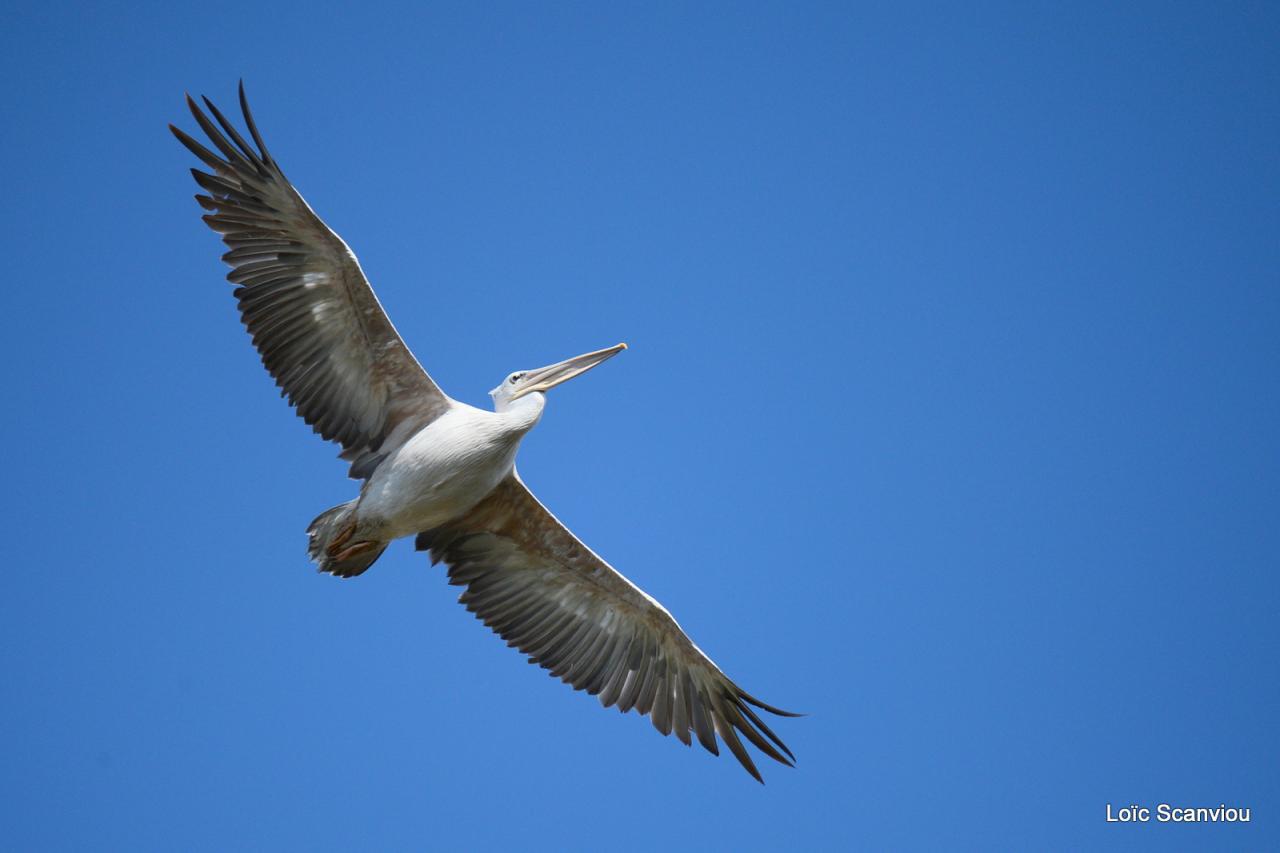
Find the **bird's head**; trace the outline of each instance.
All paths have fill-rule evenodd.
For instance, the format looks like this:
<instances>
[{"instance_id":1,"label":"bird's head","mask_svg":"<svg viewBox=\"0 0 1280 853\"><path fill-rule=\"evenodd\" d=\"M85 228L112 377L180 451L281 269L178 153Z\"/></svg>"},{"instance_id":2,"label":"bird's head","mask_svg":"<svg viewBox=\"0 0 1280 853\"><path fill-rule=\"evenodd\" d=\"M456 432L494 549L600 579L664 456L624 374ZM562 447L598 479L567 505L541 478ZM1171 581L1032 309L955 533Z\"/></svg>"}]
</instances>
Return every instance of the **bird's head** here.
<instances>
[{"instance_id":1,"label":"bird's head","mask_svg":"<svg viewBox=\"0 0 1280 853\"><path fill-rule=\"evenodd\" d=\"M552 365L531 370L516 371L508 375L500 385L490 391L496 410L500 412L505 411L515 400L535 392L542 393L589 370L627 348L624 342L611 347L577 356Z\"/></svg>"}]
</instances>

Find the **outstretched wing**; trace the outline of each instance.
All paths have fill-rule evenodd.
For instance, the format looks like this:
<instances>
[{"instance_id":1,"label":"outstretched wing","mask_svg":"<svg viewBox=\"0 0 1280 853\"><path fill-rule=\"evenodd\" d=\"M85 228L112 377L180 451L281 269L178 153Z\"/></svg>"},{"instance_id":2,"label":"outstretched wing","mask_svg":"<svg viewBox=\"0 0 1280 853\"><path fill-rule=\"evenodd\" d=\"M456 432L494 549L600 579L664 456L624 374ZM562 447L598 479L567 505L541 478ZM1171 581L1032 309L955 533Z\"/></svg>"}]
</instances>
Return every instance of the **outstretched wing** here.
<instances>
[{"instance_id":1,"label":"outstretched wing","mask_svg":"<svg viewBox=\"0 0 1280 853\"><path fill-rule=\"evenodd\" d=\"M221 157L170 124L172 133L214 172L191 171L196 181L207 193L194 197L210 213L202 218L231 249L221 258L233 268L226 278L234 283L242 319L269 373L301 417L322 437L340 443L354 478L368 477L388 451L443 413L452 404L414 358L387 317L349 247L318 218L286 178L265 147L251 115L241 83L239 97L245 122L256 147L251 146L207 98L203 100L222 133L188 95L190 111Z\"/></svg>"},{"instance_id":2,"label":"outstretched wing","mask_svg":"<svg viewBox=\"0 0 1280 853\"><path fill-rule=\"evenodd\" d=\"M538 664L574 687L599 696L603 705L648 715L661 734L674 734L688 746L691 732L708 751L718 755L717 733L741 764L755 779L763 781L739 735L779 762L790 765L795 757L750 706L784 716L797 716L760 702L733 683L684 633L668 611L587 548L542 505L513 473L463 519L418 535L417 549L430 551L431 559L446 563L451 584L467 586L459 600L483 622Z\"/></svg>"}]
</instances>

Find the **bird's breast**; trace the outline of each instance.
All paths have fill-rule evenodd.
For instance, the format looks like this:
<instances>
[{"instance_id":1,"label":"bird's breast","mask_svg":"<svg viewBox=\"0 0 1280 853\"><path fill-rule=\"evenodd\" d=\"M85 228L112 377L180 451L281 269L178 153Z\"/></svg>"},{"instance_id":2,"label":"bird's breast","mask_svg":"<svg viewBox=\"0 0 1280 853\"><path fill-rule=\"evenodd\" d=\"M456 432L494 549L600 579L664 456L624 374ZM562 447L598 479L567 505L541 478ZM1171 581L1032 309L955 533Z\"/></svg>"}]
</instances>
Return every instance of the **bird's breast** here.
<instances>
[{"instance_id":1,"label":"bird's breast","mask_svg":"<svg viewBox=\"0 0 1280 853\"><path fill-rule=\"evenodd\" d=\"M491 414L477 410L447 412L411 438L379 466L363 492L357 512L361 526L386 541L437 527L466 513L495 488L512 470L520 436L505 431Z\"/></svg>"}]
</instances>

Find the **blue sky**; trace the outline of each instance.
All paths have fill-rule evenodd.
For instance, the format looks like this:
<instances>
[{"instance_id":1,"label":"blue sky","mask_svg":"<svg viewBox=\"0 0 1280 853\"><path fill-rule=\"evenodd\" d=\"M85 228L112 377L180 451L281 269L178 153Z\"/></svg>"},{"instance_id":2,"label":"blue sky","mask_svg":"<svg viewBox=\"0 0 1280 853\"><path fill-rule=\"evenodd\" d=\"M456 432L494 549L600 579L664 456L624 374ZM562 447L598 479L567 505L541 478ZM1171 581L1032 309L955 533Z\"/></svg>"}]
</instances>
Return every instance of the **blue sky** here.
<instances>
[{"instance_id":1,"label":"blue sky","mask_svg":"<svg viewBox=\"0 0 1280 853\"><path fill-rule=\"evenodd\" d=\"M7 579L0 601L0 825L14 849L1259 849L1278 846L1280 373L1280 14L1269 4L700 5L632 4L229 4L181 9L19 4L3 32L6 312ZM181 102L185 89L230 106L242 75L271 150L316 210L351 244L407 342L448 393L478 406L503 375L625 339L630 351L556 393L519 459L526 481L585 541L669 607L700 646L752 693L811 715L776 726L798 756L797 769L761 765L768 785L565 687L522 661L459 606L441 571L400 543L365 576L346 583L311 571L302 530L315 513L355 494L340 462L279 400L238 323L215 237L199 221L185 153L164 126L194 127ZM1107 826L1106 803L1251 806L1251 825Z\"/></svg>"}]
</instances>

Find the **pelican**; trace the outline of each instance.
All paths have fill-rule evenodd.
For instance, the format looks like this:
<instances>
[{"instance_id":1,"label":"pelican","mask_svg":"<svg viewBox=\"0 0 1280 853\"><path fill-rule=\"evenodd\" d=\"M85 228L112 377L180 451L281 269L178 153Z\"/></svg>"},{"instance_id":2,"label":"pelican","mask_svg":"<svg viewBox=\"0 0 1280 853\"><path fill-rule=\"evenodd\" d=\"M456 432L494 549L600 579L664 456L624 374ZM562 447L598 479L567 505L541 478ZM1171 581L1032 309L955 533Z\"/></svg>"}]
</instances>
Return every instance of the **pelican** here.
<instances>
[{"instance_id":1,"label":"pelican","mask_svg":"<svg viewBox=\"0 0 1280 853\"><path fill-rule=\"evenodd\" d=\"M188 109L216 152L173 125L169 129L211 172L192 169L204 222L222 237L240 314L265 367L297 413L317 434L340 445L352 479L363 481L357 498L321 513L308 527L308 554L321 572L347 579L362 574L395 539L414 535L416 548L446 566L450 584L465 587L458 601L513 647L576 689L598 696L603 706L648 715L657 730L690 745L692 734L707 751L719 755L716 735L756 781L764 781L741 739L789 767L795 757L754 710L797 717L758 700L735 684L692 642L665 608L589 549L536 499L516 472L515 459L521 441L544 414L547 392L627 349L622 343L537 369L513 371L491 393L495 411L477 409L448 397L415 359L386 315L352 251L308 206L268 151L251 114L241 81L238 98L251 146L207 97L202 99L209 116L187 95Z\"/></svg>"}]
</instances>

